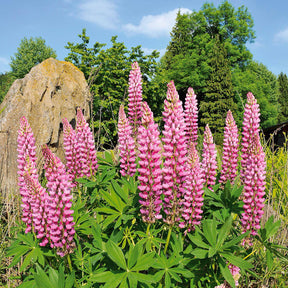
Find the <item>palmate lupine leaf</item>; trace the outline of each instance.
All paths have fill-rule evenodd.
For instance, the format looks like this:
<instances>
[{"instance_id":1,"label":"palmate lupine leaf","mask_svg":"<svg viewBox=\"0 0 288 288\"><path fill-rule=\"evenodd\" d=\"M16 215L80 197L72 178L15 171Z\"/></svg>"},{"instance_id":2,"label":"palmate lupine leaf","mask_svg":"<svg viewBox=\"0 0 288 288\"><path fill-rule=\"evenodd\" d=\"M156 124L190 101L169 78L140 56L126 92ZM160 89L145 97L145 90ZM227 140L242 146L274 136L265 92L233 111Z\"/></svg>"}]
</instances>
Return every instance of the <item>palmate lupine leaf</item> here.
<instances>
[{"instance_id":1,"label":"palmate lupine leaf","mask_svg":"<svg viewBox=\"0 0 288 288\"><path fill-rule=\"evenodd\" d=\"M108 208L104 206L96 208L96 211L100 213L105 218L102 223L104 229L106 229L109 225L114 223L114 229L118 228L121 224L126 222L133 218L133 217L128 210L134 207L131 207L132 203L130 203L131 199L128 196L129 191L125 182L122 187L115 181L112 180L111 184L109 185L108 190L100 189L99 192L102 199L108 204Z\"/></svg>"},{"instance_id":2,"label":"palmate lupine leaf","mask_svg":"<svg viewBox=\"0 0 288 288\"><path fill-rule=\"evenodd\" d=\"M21 265L20 270L22 272L31 264L38 262L43 266L45 262L45 256L51 256L53 255L52 251L47 248L41 248L38 243L40 241L34 238L32 233L23 234L19 233L17 236L17 240L15 240L7 250L6 257L14 257L9 267L12 267L21 261L22 257L24 259Z\"/></svg>"},{"instance_id":3,"label":"palmate lupine leaf","mask_svg":"<svg viewBox=\"0 0 288 288\"><path fill-rule=\"evenodd\" d=\"M136 231L136 234L143 238L138 242L145 246L146 251L149 252L152 250L155 250L155 248L159 249L160 248L160 244L165 244L166 242L167 241L158 237L157 236L161 230L162 229L150 229L149 231L149 235L141 231Z\"/></svg>"},{"instance_id":4,"label":"palmate lupine leaf","mask_svg":"<svg viewBox=\"0 0 288 288\"><path fill-rule=\"evenodd\" d=\"M107 251L107 253L109 257L114 262L121 268L124 270L128 269L124 255L121 249L121 248L118 247L117 244L112 241L108 241L106 245Z\"/></svg>"},{"instance_id":5,"label":"palmate lupine leaf","mask_svg":"<svg viewBox=\"0 0 288 288\"><path fill-rule=\"evenodd\" d=\"M193 273L187 269L179 267L179 263L182 258L181 256L171 255L168 259L163 253L159 256L160 255L156 254L156 262L152 265L151 266L156 269L159 270L154 276L156 282L159 282L164 277L165 286L164 287L174 287L174 283L173 286L171 286L172 282L176 281L178 283L182 283L182 275L185 275L185 278L191 278L193 277ZM177 287L181 287L181 285L177 284L179 286L176 286Z\"/></svg>"},{"instance_id":6,"label":"palmate lupine leaf","mask_svg":"<svg viewBox=\"0 0 288 288\"><path fill-rule=\"evenodd\" d=\"M110 240L106 244L106 249L107 255L117 266L116 270L101 272L94 275L90 279L97 283L105 283L104 287L137 287L138 282L149 284L155 282L154 276L150 274L143 273L140 271L147 271L155 261L155 253L153 252L143 254L143 244L137 243L135 246L131 245L130 249L125 258L124 254L122 250L116 243Z\"/></svg>"},{"instance_id":7,"label":"palmate lupine leaf","mask_svg":"<svg viewBox=\"0 0 288 288\"><path fill-rule=\"evenodd\" d=\"M50 267L48 271L48 276L46 273L39 265L36 265L36 271L37 271L34 275L35 280L37 288L72 288L74 284L75 278L75 273L74 271L70 274L65 273L63 265L60 265L58 271Z\"/></svg>"},{"instance_id":8,"label":"palmate lupine leaf","mask_svg":"<svg viewBox=\"0 0 288 288\"><path fill-rule=\"evenodd\" d=\"M207 219L204 221L203 222L203 232L205 237L208 241L211 246L215 246L217 238L217 234L216 230L217 224L215 218L211 219Z\"/></svg>"},{"instance_id":9,"label":"palmate lupine leaf","mask_svg":"<svg viewBox=\"0 0 288 288\"><path fill-rule=\"evenodd\" d=\"M220 269L221 272L226 281L229 283L232 288L233 288L237 287L235 285L235 281L226 263L223 259L219 257L218 261Z\"/></svg>"}]
</instances>

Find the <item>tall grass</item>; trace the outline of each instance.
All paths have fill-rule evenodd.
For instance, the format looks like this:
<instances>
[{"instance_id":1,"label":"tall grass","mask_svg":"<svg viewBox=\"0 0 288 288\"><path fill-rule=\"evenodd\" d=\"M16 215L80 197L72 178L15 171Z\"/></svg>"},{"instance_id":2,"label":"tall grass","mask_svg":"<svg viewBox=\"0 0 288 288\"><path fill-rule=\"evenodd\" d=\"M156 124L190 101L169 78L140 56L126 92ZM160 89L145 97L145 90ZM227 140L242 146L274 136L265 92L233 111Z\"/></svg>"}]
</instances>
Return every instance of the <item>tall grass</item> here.
<instances>
[{"instance_id":1,"label":"tall grass","mask_svg":"<svg viewBox=\"0 0 288 288\"><path fill-rule=\"evenodd\" d=\"M280 131L275 131L267 141L263 140L263 145L266 156L267 165L266 184L266 192L265 213L262 219L262 224L266 223L269 217L273 215L275 220L281 220L281 225L277 233L270 240L277 244L288 248L288 148L288 139L284 134L285 140L284 145L280 147L275 144L275 135ZM283 288L288 287L288 266L287 261L283 260L282 257L272 258L266 253L266 249L264 246L255 244L252 253L256 254L257 261L255 261L257 264L254 271L257 273L258 277L250 280L249 287L260 287L264 288L275 287L279 287ZM288 254L286 251L286 257Z\"/></svg>"},{"instance_id":2,"label":"tall grass","mask_svg":"<svg viewBox=\"0 0 288 288\"><path fill-rule=\"evenodd\" d=\"M266 213L264 214L263 221L267 221L268 218L273 214L276 220L280 219L282 223L282 228L277 236L277 241L282 245L288 245L288 177L288 138L284 134L285 140L284 145L281 147L276 146L274 142L274 133L266 143L264 147L266 156L267 163L266 186Z\"/></svg>"},{"instance_id":3,"label":"tall grass","mask_svg":"<svg viewBox=\"0 0 288 288\"><path fill-rule=\"evenodd\" d=\"M19 276L18 270L14 268L8 268L11 262L10 258L5 257L5 251L6 249L17 232L17 228L18 230L21 219L20 196L15 191L8 194L4 197L6 198L0 197L0 287L17 287L18 280Z\"/></svg>"}]
</instances>

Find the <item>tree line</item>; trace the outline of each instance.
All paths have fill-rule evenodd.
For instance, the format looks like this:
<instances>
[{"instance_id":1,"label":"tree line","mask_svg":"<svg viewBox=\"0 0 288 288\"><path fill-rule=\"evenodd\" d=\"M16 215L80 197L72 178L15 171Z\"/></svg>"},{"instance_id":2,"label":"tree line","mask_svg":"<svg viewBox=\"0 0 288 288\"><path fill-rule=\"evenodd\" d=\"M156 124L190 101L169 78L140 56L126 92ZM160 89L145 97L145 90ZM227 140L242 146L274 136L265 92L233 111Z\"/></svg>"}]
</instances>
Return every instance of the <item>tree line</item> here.
<instances>
[{"instance_id":1,"label":"tree line","mask_svg":"<svg viewBox=\"0 0 288 288\"><path fill-rule=\"evenodd\" d=\"M161 122L163 109L162 104L165 97L167 83L173 79L181 99L184 103L188 87L193 87L199 102L199 109L200 129L210 122L212 132L215 136L216 142L221 143L222 139L226 111L231 110L235 116L237 124L241 126L246 94L250 91L255 95L260 106L262 129L288 120L288 79L286 74L274 75L265 65L254 60L246 44L253 42L256 37L253 28L253 19L247 8L243 6L236 8L226 1L217 7L208 3L204 4L200 10L196 12L182 14L178 12L175 24L171 32L170 41L163 57L159 60L159 53L155 50L150 54L146 55L140 45L128 49L123 42L119 42L116 35L112 37L109 47L102 43L97 42L92 44L84 28L79 36L79 43L68 42L65 47L68 51L68 56L64 59L71 62L83 72L93 94L93 122L99 146L106 148L114 147L117 140L116 131L116 126L120 104L127 104L129 72L134 61L138 61L143 77L143 98L150 106L157 120ZM56 52L45 44L45 40L41 38L23 38L17 51L11 59L11 72L0 74L0 100L1 102L14 79L21 78L25 76L33 66L50 57L56 58Z\"/></svg>"}]
</instances>

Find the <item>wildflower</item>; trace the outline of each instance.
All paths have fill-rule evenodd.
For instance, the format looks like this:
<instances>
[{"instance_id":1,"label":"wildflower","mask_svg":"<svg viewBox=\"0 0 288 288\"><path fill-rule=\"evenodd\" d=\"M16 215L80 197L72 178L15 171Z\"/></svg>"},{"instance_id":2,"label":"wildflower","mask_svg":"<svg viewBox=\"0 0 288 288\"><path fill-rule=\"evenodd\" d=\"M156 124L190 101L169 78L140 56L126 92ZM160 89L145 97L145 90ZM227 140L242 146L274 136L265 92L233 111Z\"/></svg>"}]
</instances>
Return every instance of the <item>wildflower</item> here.
<instances>
[{"instance_id":1,"label":"wildflower","mask_svg":"<svg viewBox=\"0 0 288 288\"><path fill-rule=\"evenodd\" d=\"M215 185L216 177L217 162L216 159L217 155L215 143L214 145L213 141L213 137L208 125L208 123L205 128L204 134L202 160L201 167L203 171L202 175L203 177L204 185L208 187L211 191L212 190L211 186Z\"/></svg>"},{"instance_id":2,"label":"wildflower","mask_svg":"<svg viewBox=\"0 0 288 288\"><path fill-rule=\"evenodd\" d=\"M40 246L45 246L49 241L49 235L48 228L49 230L47 219L47 213L48 195L45 188L42 187L37 178L32 175L27 171L23 176L25 184L26 184L26 188L29 192L33 223L34 231L36 233L36 237L41 240Z\"/></svg>"},{"instance_id":3,"label":"wildflower","mask_svg":"<svg viewBox=\"0 0 288 288\"><path fill-rule=\"evenodd\" d=\"M139 196L141 197L140 204L142 205L140 211L144 222L154 223L156 219L160 219L163 217L160 213L162 200L160 198L162 191L162 171L160 166L162 162L161 159L161 143L159 137L158 125L154 123L153 114L146 102L143 102L142 109L142 124L139 128L138 134L139 164L139 177L140 185L137 187L140 191Z\"/></svg>"},{"instance_id":4,"label":"wildflower","mask_svg":"<svg viewBox=\"0 0 288 288\"><path fill-rule=\"evenodd\" d=\"M171 81L168 86L167 96L164 103L164 113L163 111L164 129L163 134L164 136L162 140L164 144L163 146L164 150L163 155L165 159L163 166L163 194L165 195L163 204L166 215L165 222L171 226L178 220L181 213L181 202L184 195L184 185L187 173L186 169L187 151L185 132L184 111L183 113L182 103L180 100L173 81Z\"/></svg>"},{"instance_id":5,"label":"wildflower","mask_svg":"<svg viewBox=\"0 0 288 288\"><path fill-rule=\"evenodd\" d=\"M237 287L239 286L239 282L238 281L241 276L240 272L240 268L232 264L228 264L230 265L228 267L232 275L235 282L235 286Z\"/></svg>"},{"instance_id":6,"label":"wildflower","mask_svg":"<svg viewBox=\"0 0 288 288\"><path fill-rule=\"evenodd\" d=\"M264 213L263 209L264 207L265 185L266 167L265 154L261 145L259 135L257 134L253 137L249 153L245 163L245 170L243 174L244 178L244 200L243 198L244 206L244 213L242 213L242 218L241 220L242 224L243 232L250 231L251 235L256 235L259 228L260 230L260 221Z\"/></svg>"},{"instance_id":7,"label":"wildflower","mask_svg":"<svg viewBox=\"0 0 288 288\"><path fill-rule=\"evenodd\" d=\"M77 182L74 182L75 179L82 176L80 157L81 154L80 149L80 145L75 131L66 118L62 120L63 124L63 144L65 153L67 173L71 176L70 180L73 184L75 187L76 183Z\"/></svg>"},{"instance_id":8,"label":"wildflower","mask_svg":"<svg viewBox=\"0 0 288 288\"><path fill-rule=\"evenodd\" d=\"M241 178L244 186L243 194L244 210L241 221L242 221L243 232L250 231L251 235L256 235L259 228L260 230L260 221L264 212L263 211L264 204L266 167L265 154L261 145L259 134L260 112L259 105L252 93L247 93L247 102L245 107L243 123L242 142ZM247 242L251 245L251 240Z\"/></svg>"},{"instance_id":9,"label":"wildflower","mask_svg":"<svg viewBox=\"0 0 288 288\"><path fill-rule=\"evenodd\" d=\"M90 177L96 173L98 167L97 162L97 151L96 153L94 138L91 130L83 115L82 111L79 107L77 110L76 130L76 134L79 145L79 157L81 168L81 174L78 176L82 177L85 176Z\"/></svg>"},{"instance_id":10,"label":"wildflower","mask_svg":"<svg viewBox=\"0 0 288 288\"><path fill-rule=\"evenodd\" d=\"M179 226L182 228L187 227L188 232L195 229L195 226L200 224L200 219L201 221L203 211L200 209L203 205L203 185L202 172L200 166L199 157L196 148L196 142L192 143L189 148L188 154L187 165L188 173L185 184L186 189L185 191L183 205L184 206L182 216L185 222L181 222Z\"/></svg>"},{"instance_id":11,"label":"wildflower","mask_svg":"<svg viewBox=\"0 0 288 288\"><path fill-rule=\"evenodd\" d=\"M49 195L49 200L47 206L48 215L49 235L51 242L50 244L51 248L57 247L57 254L63 257L66 254L72 252L75 245L73 238L75 233L74 227L75 223L73 221L73 210L71 210L72 202L72 196L71 191L72 185L69 179L69 175L66 173L64 165L59 158L52 153L46 145L42 147L45 164L44 162L45 175L47 179L47 187Z\"/></svg>"},{"instance_id":12,"label":"wildflower","mask_svg":"<svg viewBox=\"0 0 288 288\"><path fill-rule=\"evenodd\" d=\"M186 97L185 104L185 110L184 114L186 126L186 133L188 147L191 143L197 143L198 133L197 135L198 125L198 112L196 94L195 94L193 89L190 87L188 90Z\"/></svg>"},{"instance_id":13,"label":"wildflower","mask_svg":"<svg viewBox=\"0 0 288 288\"><path fill-rule=\"evenodd\" d=\"M226 124L224 133L223 154L223 159L221 175L219 182L222 183L226 183L229 179L232 184L233 184L235 177L236 179L237 174L238 156L239 148L238 129L233 117L232 112L229 110L227 114L226 120Z\"/></svg>"},{"instance_id":14,"label":"wildflower","mask_svg":"<svg viewBox=\"0 0 288 288\"><path fill-rule=\"evenodd\" d=\"M136 170L136 165L135 160L136 162L135 140L132 137L132 129L128 122L128 120L125 113L123 104L122 106L121 104L119 111L118 130L118 137L120 156L120 163L121 170L120 172L122 176L131 176L131 177L135 174Z\"/></svg>"},{"instance_id":15,"label":"wildflower","mask_svg":"<svg viewBox=\"0 0 288 288\"><path fill-rule=\"evenodd\" d=\"M22 117L20 121L20 127L18 131L18 135L17 142L18 144L17 149L18 155L17 159L18 165L18 184L21 197L22 201L21 208L22 206L22 221L26 224L26 228L25 233L31 232L33 221L33 214L31 204L31 199L30 190L26 186L24 178L24 174L28 173L34 178L38 178L36 168L36 152L35 139L31 128L26 118Z\"/></svg>"},{"instance_id":16,"label":"wildflower","mask_svg":"<svg viewBox=\"0 0 288 288\"><path fill-rule=\"evenodd\" d=\"M253 94L250 91L247 95L247 102L245 106L244 114L243 119L242 144L242 148L241 153L242 151L241 170L241 178L244 179L244 174L245 174L247 158L249 157L253 139L256 134L259 134L260 116L260 112L259 105Z\"/></svg>"},{"instance_id":17,"label":"wildflower","mask_svg":"<svg viewBox=\"0 0 288 288\"><path fill-rule=\"evenodd\" d=\"M142 77L141 73L140 68L137 62L133 62L135 63L132 63L132 70L130 71L129 80L129 87L128 92L129 90L128 101L128 110L129 124L131 125L133 134L137 134L137 129L141 123L142 111L141 107L142 99Z\"/></svg>"}]
</instances>

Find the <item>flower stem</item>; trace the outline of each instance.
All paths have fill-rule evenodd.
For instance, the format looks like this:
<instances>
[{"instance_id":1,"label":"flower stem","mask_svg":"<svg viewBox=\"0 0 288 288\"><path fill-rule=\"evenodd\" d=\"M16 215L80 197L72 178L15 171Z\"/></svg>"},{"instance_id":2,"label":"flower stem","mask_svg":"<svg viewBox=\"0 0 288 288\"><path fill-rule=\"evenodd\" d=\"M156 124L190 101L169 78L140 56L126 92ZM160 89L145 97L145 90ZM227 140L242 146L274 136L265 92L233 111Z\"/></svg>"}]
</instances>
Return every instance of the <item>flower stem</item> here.
<instances>
[{"instance_id":1,"label":"flower stem","mask_svg":"<svg viewBox=\"0 0 288 288\"><path fill-rule=\"evenodd\" d=\"M69 269L72 274L73 271L71 260L70 255L71 254L67 254L67 258ZM77 282L76 277L75 279L75 283L76 287L80 287L79 286Z\"/></svg>"},{"instance_id":2,"label":"flower stem","mask_svg":"<svg viewBox=\"0 0 288 288\"><path fill-rule=\"evenodd\" d=\"M170 240L172 229L172 227L170 227L168 233L166 242L164 250L164 254L166 254L167 250Z\"/></svg>"},{"instance_id":3,"label":"flower stem","mask_svg":"<svg viewBox=\"0 0 288 288\"><path fill-rule=\"evenodd\" d=\"M73 270L72 267L71 261L70 254L67 254L67 258L70 272L72 273Z\"/></svg>"},{"instance_id":4,"label":"flower stem","mask_svg":"<svg viewBox=\"0 0 288 288\"><path fill-rule=\"evenodd\" d=\"M150 226L152 224L149 223L147 227L146 234L148 236L149 236L149 232Z\"/></svg>"}]
</instances>

